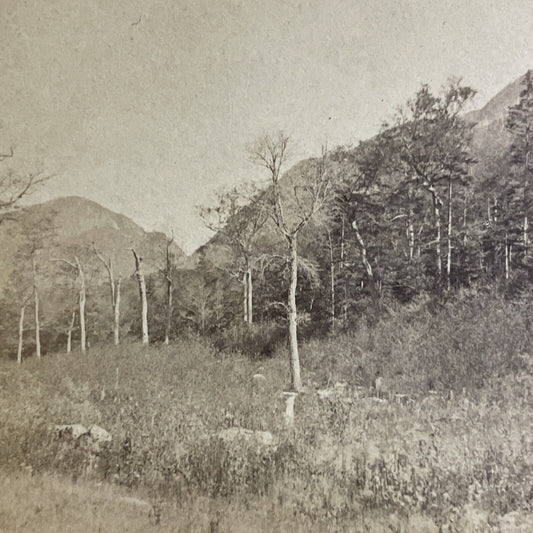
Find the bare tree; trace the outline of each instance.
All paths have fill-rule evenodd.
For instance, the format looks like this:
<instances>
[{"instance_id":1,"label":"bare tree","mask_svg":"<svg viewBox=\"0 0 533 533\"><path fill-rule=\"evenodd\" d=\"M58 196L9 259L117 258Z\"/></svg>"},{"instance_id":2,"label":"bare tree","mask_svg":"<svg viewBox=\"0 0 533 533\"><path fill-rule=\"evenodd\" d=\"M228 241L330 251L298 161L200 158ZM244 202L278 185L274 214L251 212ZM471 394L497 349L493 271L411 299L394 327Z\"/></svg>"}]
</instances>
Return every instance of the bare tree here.
<instances>
[{"instance_id":1,"label":"bare tree","mask_svg":"<svg viewBox=\"0 0 533 533\"><path fill-rule=\"evenodd\" d=\"M226 238L233 250L236 261L232 268L231 275L239 280L243 288L243 318L245 323L252 324L253 320L253 278L254 264L257 259L254 255L254 248L256 237L268 219L269 215L258 189L254 185L249 184L239 187L235 187L218 195L216 207L200 207L200 214L207 228Z\"/></svg>"},{"instance_id":2,"label":"bare tree","mask_svg":"<svg viewBox=\"0 0 533 533\"><path fill-rule=\"evenodd\" d=\"M165 339L164 343L168 346L170 337L171 325L173 306L173 299L172 290L173 286L172 267L172 261L171 246L174 241L173 235L172 237L166 239L165 254L165 268L160 270L165 278L167 299Z\"/></svg>"},{"instance_id":3,"label":"bare tree","mask_svg":"<svg viewBox=\"0 0 533 533\"><path fill-rule=\"evenodd\" d=\"M135 274L138 280L141 304L142 339L142 344L149 344L148 325L148 308L146 292L146 283L142 268L142 258L136 253L135 249L131 248L132 253L135 261Z\"/></svg>"},{"instance_id":4,"label":"bare tree","mask_svg":"<svg viewBox=\"0 0 533 533\"><path fill-rule=\"evenodd\" d=\"M50 179L50 176L44 176L38 172L31 173L24 177L17 176L11 171L7 171L5 174L0 176L0 215L10 212L23 197L29 194L39 185ZM0 153L0 162L13 157L15 152L11 146L9 153Z\"/></svg>"},{"instance_id":5,"label":"bare tree","mask_svg":"<svg viewBox=\"0 0 533 533\"><path fill-rule=\"evenodd\" d=\"M39 300L37 282L35 253L35 249L32 253L32 284L34 303L35 330L35 336L36 354L37 358L41 358L40 330L39 315Z\"/></svg>"},{"instance_id":6,"label":"bare tree","mask_svg":"<svg viewBox=\"0 0 533 533\"><path fill-rule=\"evenodd\" d=\"M270 206L270 215L278 230L287 242L290 262L290 279L287 308L289 327L290 357L291 387L295 392L302 389L297 334L297 314L296 295L298 276L298 236L300 232L323 205L331 192L330 181L326 168L326 150L323 149L321 157L314 160L293 179L287 177L281 184L281 169L286 160L289 138L280 132L276 137L264 136L250 149L251 158L255 163L265 167L269 171L270 185L267 195Z\"/></svg>"},{"instance_id":7,"label":"bare tree","mask_svg":"<svg viewBox=\"0 0 533 533\"><path fill-rule=\"evenodd\" d=\"M93 243L93 251L97 257L104 266L107 272L111 298L113 318L113 324L114 344L117 345L120 343L120 299L121 279L120 275L116 281L114 277L112 258L104 258Z\"/></svg>"},{"instance_id":8,"label":"bare tree","mask_svg":"<svg viewBox=\"0 0 533 533\"><path fill-rule=\"evenodd\" d=\"M80 327L80 348L82 353L86 353L86 326L85 317L86 295L86 287L84 271L78 257L74 256L75 261L74 263L65 259L59 258L51 258L51 261L61 262L76 270L77 274L77 280L79 283L79 296L78 301L79 305Z\"/></svg>"}]
</instances>

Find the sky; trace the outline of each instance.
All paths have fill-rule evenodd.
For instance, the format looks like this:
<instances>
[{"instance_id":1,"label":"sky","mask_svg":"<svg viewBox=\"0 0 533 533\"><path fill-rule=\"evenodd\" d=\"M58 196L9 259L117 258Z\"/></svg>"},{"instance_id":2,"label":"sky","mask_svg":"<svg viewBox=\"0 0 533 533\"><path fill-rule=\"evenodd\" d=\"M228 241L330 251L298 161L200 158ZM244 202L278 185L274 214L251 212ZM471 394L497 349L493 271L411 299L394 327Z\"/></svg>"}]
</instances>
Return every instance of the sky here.
<instances>
[{"instance_id":1,"label":"sky","mask_svg":"<svg viewBox=\"0 0 533 533\"><path fill-rule=\"evenodd\" d=\"M188 253L211 235L203 226L195 206L213 203L215 191L249 181L264 180L264 172L250 161L246 147L262 135L283 130L292 138L291 163L320 154L321 146L348 145L371 136L426 82L437 92L452 76L477 89L476 107L480 107L496 93L533 66L533 5L530 0L147 0L0 0L0 154L14 148L15 156L1 164L19 173L40 171L54 177L28 200L34 203L66 195L83 196L126 215L146 229L173 232Z\"/></svg>"}]
</instances>

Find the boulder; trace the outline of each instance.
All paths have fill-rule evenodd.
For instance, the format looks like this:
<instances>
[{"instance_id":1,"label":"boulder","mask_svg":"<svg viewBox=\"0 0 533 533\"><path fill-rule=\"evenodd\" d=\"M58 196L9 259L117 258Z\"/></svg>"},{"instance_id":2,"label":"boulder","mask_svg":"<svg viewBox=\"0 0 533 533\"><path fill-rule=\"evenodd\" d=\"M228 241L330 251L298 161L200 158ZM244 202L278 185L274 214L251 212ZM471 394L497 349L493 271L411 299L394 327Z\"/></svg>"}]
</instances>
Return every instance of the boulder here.
<instances>
[{"instance_id":1,"label":"boulder","mask_svg":"<svg viewBox=\"0 0 533 533\"><path fill-rule=\"evenodd\" d=\"M112 438L111 434L101 427L95 424L90 427L89 433L90 437L96 442L101 443L107 442L111 442Z\"/></svg>"},{"instance_id":2,"label":"boulder","mask_svg":"<svg viewBox=\"0 0 533 533\"><path fill-rule=\"evenodd\" d=\"M69 435L76 439L84 435L89 434L89 430L84 426L80 424L69 424L65 425L56 425L55 427L58 432L60 436Z\"/></svg>"},{"instance_id":3,"label":"boulder","mask_svg":"<svg viewBox=\"0 0 533 533\"><path fill-rule=\"evenodd\" d=\"M259 387L261 387L265 386L267 381L265 376L263 374L257 373L252 376L252 380L253 384Z\"/></svg>"},{"instance_id":4,"label":"boulder","mask_svg":"<svg viewBox=\"0 0 533 533\"><path fill-rule=\"evenodd\" d=\"M274 438L271 432L265 431L251 430L238 427L233 427L220 431L218 434L218 438L228 444L231 444L239 441L247 443L256 444L265 447L270 447L274 446Z\"/></svg>"}]
</instances>

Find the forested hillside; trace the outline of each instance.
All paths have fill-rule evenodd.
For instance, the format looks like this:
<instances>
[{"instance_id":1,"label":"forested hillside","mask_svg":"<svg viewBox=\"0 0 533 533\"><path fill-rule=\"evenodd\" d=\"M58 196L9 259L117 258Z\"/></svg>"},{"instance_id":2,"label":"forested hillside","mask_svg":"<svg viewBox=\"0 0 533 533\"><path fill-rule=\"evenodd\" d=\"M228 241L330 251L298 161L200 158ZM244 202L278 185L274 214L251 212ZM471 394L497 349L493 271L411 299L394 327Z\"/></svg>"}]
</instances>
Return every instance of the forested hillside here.
<instances>
[{"instance_id":1,"label":"forested hillside","mask_svg":"<svg viewBox=\"0 0 533 533\"><path fill-rule=\"evenodd\" d=\"M281 133L263 137L242 155L262 166L268 187L243 186L220 192L217 203L200 209L203 220L216 235L188 259L164 234L147 234L130 220L80 198L65 198L4 215L0 230L3 246L1 284L3 288L2 341L4 357L16 357L17 343L23 342L25 357L34 352L35 319L41 312L45 351L71 348L81 343L81 329L86 329L88 343L103 341L118 331L156 341L192 335L208 336L218 348L235 347L267 355L285 338L288 324L294 341L297 332L305 337L352 329L361 322L378 320L394 303L407 303L424 294L443 300L462 287L491 286L512 298L531 298L532 260L530 245L531 194L530 125L533 114L533 77L531 71L508 86L478 112L463 113L475 91L456 82L435 95L424 85L393 117L376 136L355 146L340 146L286 169L286 151L294 141ZM82 292L88 315L84 328L80 322ZM114 293L121 278L123 315ZM139 273L143 279L146 300L141 309ZM35 312L35 288L41 291L41 307ZM139 272L132 251L141 259Z\"/></svg>"}]
</instances>

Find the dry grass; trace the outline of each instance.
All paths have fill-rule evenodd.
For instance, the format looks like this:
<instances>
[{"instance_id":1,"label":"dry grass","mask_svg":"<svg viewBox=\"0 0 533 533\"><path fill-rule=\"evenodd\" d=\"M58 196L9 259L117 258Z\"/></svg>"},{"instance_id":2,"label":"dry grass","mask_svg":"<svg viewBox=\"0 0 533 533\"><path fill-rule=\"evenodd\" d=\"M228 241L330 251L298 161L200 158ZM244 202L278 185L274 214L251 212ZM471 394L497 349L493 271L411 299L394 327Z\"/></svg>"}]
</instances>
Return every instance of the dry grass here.
<instances>
[{"instance_id":1,"label":"dry grass","mask_svg":"<svg viewBox=\"0 0 533 533\"><path fill-rule=\"evenodd\" d=\"M86 355L60 355L26 363L20 368L8 363L0 367L0 467L6 481L19 488L12 494L28 493L26 508L21 497L2 496L3 515L11 528L26 521L31 532L36 507L41 504L53 530L77 531L68 521L81 514L80 530L120 531L142 530L152 519L162 531L439 531L462 531L478 520L483 531L497 531L513 511L524 521L533 511L533 365L531 337L524 325L524 309L500 300L468 295L465 299L435 311L422 306L394 314L372 330L363 328L355 335L308 343L301 349L308 391L297 398L295 427L287 429L283 422L284 402L281 392L288 383L285 353L264 361L252 361L239 355L223 355L197 342L147 348L134 344L94 349ZM52 426L66 423L99 424L113 435L113 443L96 448L86 439L70 440L58 436ZM272 432L277 444L273 447L261 447L243 442L227 443L216 437L220 430L233 426ZM111 484L129 488L150 503L149 509L132 509L116 498ZM315 389L343 380L346 384L344 391L321 399ZM488 364L471 376L471 360ZM378 391L371 385L377 369L383 379ZM260 371L266 380L257 384L251 377ZM21 467L33 472L34 477L20 476ZM71 509L59 517L57 509Z\"/></svg>"}]
</instances>

